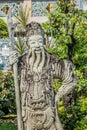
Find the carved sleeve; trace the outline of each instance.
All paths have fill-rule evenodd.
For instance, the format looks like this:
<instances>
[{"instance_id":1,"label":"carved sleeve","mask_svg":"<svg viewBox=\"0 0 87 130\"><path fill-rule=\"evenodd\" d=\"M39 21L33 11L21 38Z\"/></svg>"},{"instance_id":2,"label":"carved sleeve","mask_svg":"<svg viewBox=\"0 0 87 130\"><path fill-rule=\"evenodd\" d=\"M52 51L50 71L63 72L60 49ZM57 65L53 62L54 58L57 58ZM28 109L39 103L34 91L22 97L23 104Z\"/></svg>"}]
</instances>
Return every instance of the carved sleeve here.
<instances>
[{"instance_id":1,"label":"carved sleeve","mask_svg":"<svg viewBox=\"0 0 87 130\"><path fill-rule=\"evenodd\" d=\"M75 68L73 64L69 61L67 60L62 60L64 61L58 60L60 61L56 62L54 68L55 72L55 76L56 78L60 78L62 81L62 85L59 89L57 93L55 98L57 98L55 100L57 101L61 99L59 98L61 98L65 95L69 94L76 85L77 81L76 82L76 77L74 73L74 68Z\"/></svg>"}]
</instances>

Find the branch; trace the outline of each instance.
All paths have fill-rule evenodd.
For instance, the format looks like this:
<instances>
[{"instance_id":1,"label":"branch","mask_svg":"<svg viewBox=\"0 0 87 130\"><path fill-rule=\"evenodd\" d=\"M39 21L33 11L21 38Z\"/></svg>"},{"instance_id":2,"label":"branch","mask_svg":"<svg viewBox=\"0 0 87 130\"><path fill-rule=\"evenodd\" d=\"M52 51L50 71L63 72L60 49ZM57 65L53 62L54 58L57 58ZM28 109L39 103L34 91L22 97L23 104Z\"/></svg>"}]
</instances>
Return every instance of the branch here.
<instances>
[{"instance_id":1,"label":"branch","mask_svg":"<svg viewBox=\"0 0 87 130\"><path fill-rule=\"evenodd\" d=\"M69 25L69 23L67 19L65 24L66 30L66 35L68 35Z\"/></svg>"},{"instance_id":2,"label":"branch","mask_svg":"<svg viewBox=\"0 0 87 130\"><path fill-rule=\"evenodd\" d=\"M68 34L71 38L71 44L70 42L67 46L68 48L68 52L69 60L72 61L72 55L73 47L75 46L76 42L76 38L74 36L74 31L76 24L75 22L72 26L72 32L69 34Z\"/></svg>"}]
</instances>

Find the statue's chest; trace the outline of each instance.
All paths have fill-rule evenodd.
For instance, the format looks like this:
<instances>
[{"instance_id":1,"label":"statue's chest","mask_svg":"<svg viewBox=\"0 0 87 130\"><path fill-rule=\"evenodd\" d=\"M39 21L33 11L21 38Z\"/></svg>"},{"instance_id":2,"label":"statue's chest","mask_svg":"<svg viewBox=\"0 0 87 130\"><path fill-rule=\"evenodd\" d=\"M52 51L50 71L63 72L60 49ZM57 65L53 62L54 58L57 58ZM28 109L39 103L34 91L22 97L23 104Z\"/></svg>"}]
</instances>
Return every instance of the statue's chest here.
<instances>
[{"instance_id":1,"label":"statue's chest","mask_svg":"<svg viewBox=\"0 0 87 130\"><path fill-rule=\"evenodd\" d=\"M51 85L53 77L52 70L51 68L47 68L43 70L43 71L35 73L30 71L32 70L29 69L27 70L26 75L26 80L27 80L29 84L35 84L33 85L38 84L38 87L40 85L41 86L47 84Z\"/></svg>"},{"instance_id":2,"label":"statue's chest","mask_svg":"<svg viewBox=\"0 0 87 130\"><path fill-rule=\"evenodd\" d=\"M26 78L28 86L28 93L31 101L40 102L44 101L45 103L46 98L50 97L51 96L53 91L52 90L52 71L49 67L48 69L46 69L40 73L33 73L29 70L27 71Z\"/></svg>"}]
</instances>

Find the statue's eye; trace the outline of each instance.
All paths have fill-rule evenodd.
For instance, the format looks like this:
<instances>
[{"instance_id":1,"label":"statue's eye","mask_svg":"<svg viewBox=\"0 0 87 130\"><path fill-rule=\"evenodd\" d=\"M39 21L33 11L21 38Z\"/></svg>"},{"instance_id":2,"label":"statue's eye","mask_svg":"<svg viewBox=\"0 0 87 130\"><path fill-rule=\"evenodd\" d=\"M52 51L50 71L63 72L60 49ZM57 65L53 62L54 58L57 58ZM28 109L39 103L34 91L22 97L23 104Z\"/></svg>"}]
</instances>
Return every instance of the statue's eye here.
<instances>
[{"instance_id":1,"label":"statue's eye","mask_svg":"<svg viewBox=\"0 0 87 130\"><path fill-rule=\"evenodd\" d=\"M34 44L36 42L32 41L31 40L30 44Z\"/></svg>"},{"instance_id":2,"label":"statue's eye","mask_svg":"<svg viewBox=\"0 0 87 130\"><path fill-rule=\"evenodd\" d=\"M44 42L41 40L39 40L39 42Z\"/></svg>"},{"instance_id":3,"label":"statue's eye","mask_svg":"<svg viewBox=\"0 0 87 130\"><path fill-rule=\"evenodd\" d=\"M43 39L38 39L38 41L42 43L43 41Z\"/></svg>"}]
</instances>

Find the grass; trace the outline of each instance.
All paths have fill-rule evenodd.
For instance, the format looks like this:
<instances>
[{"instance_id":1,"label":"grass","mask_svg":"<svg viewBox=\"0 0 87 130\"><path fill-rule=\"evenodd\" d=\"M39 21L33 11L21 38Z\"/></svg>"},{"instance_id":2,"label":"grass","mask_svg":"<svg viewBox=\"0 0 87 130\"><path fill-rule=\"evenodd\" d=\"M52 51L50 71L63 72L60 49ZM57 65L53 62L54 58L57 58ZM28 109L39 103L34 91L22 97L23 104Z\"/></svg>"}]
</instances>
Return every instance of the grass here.
<instances>
[{"instance_id":1,"label":"grass","mask_svg":"<svg viewBox=\"0 0 87 130\"><path fill-rule=\"evenodd\" d=\"M11 122L1 121L0 122L0 130L18 130L16 125L13 125L15 124Z\"/></svg>"}]
</instances>

